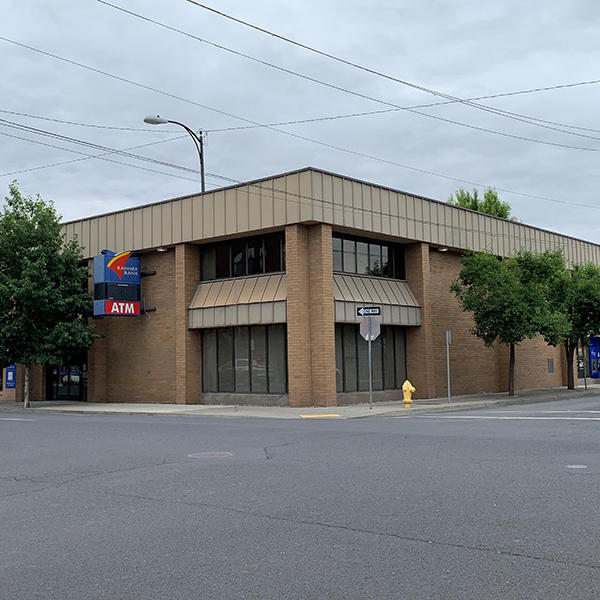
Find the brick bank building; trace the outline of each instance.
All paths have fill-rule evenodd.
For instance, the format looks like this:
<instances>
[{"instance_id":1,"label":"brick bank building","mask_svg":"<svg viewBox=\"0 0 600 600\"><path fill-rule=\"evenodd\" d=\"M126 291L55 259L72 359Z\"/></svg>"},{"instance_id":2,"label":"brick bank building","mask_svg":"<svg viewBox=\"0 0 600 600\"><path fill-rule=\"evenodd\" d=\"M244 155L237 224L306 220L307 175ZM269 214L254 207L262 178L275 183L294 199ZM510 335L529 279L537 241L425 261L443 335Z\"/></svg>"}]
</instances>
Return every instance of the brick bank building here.
<instances>
[{"instance_id":1,"label":"brick bank building","mask_svg":"<svg viewBox=\"0 0 600 600\"><path fill-rule=\"evenodd\" d=\"M599 245L312 168L308 168L205 193L65 223L66 239L77 237L89 262L104 249L129 250L141 260L140 316L107 316L95 319L97 332L103 335L77 364L32 368L32 400L87 400L93 402L242 403L300 406L331 406L368 400L367 343L359 336L358 306L381 306L381 335L373 344L373 400L401 400L401 385L408 377L416 389L415 398L444 397L447 393L445 330L453 332L450 359L452 394L507 391L508 347L487 348L471 334L472 318L461 310L449 287L460 271L460 257L466 251L487 249L502 257L523 249L534 251L562 249L568 265L591 261L600 265ZM515 389L561 386L566 384L564 348L551 348L540 338L522 343L516 349ZM1 389L0 401L22 400L23 369L17 366L15 389Z\"/></svg>"}]
</instances>

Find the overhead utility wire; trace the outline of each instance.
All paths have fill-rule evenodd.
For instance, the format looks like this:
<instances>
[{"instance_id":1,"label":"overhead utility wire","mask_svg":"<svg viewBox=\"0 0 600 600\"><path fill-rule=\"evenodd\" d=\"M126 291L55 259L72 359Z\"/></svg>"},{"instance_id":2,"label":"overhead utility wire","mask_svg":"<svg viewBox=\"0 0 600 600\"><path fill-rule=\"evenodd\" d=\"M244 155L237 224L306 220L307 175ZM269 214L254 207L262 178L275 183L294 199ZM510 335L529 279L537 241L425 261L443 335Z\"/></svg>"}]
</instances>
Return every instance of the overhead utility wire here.
<instances>
[{"instance_id":1,"label":"overhead utility wire","mask_svg":"<svg viewBox=\"0 0 600 600\"><path fill-rule=\"evenodd\" d=\"M430 171L402 163L333 145L326 142L297 134L264 124L218 109L204 105L195 101L119 76L89 66L13 40L0 36L1 40L67 63L141 88L149 90L168 97L174 98L186 103L190 104L255 125L260 125L269 130L298 139L332 149L371 160L400 167L409 170L456 182L485 187L492 187L497 190L520 196L560 203L569 203L554 198L501 188L487 184L483 184L460 178Z\"/></svg>"},{"instance_id":2,"label":"overhead utility wire","mask_svg":"<svg viewBox=\"0 0 600 600\"><path fill-rule=\"evenodd\" d=\"M204 131L208 133L213 133L244 130L249 129L263 128L266 126L274 127L279 126L301 124L338 120L342 119L376 115L413 109L421 107L430 107L448 104L450 102L440 102L399 108L391 108L372 111L355 112L351 113L293 120L274 122L262 125L235 126L215 129L205 129ZM600 133L600 129L578 127L578 129ZM505 95L510 95L510 93L505 94L497 94L493 96L486 96L481 98L499 97ZM515 93L527 93L539 90L529 90ZM559 123L554 124L567 127L576 127ZM600 139L594 136L592 139ZM550 123L555 123L550 121L544 121Z\"/></svg>"},{"instance_id":3,"label":"overhead utility wire","mask_svg":"<svg viewBox=\"0 0 600 600\"><path fill-rule=\"evenodd\" d=\"M489 106L476 103L471 100L457 97L446 93L401 79L332 54L310 46L243 20L209 6L193 0L185 0L189 3L245 26L253 29L265 34L337 62L347 65L388 80L435 96L444 98L454 103L458 103L509 118L524 117L528 119L529 117L512 112L494 108ZM98 2L112 6L104 0L97 0ZM531 118L534 120L545 121Z\"/></svg>"},{"instance_id":4,"label":"overhead utility wire","mask_svg":"<svg viewBox=\"0 0 600 600\"><path fill-rule=\"evenodd\" d=\"M44 169L56 167L97 158L116 153L112 151L94 155L90 155L80 158L57 162L18 170L4 173L0 173L0 177L10 176ZM186 136L179 136L162 140L124 148L123 150L128 151L164 143L180 139L187 138L187 134ZM27 138L18 138L22 140ZM26 140L29 141L34 142L34 140ZM61 148L67 151L67 148Z\"/></svg>"},{"instance_id":5,"label":"overhead utility wire","mask_svg":"<svg viewBox=\"0 0 600 600\"><path fill-rule=\"evenodd\" d=\"M135 128L129 127L111 126L96 124L85 123L42 116L26 113L1 109L0 108L0 113L18 116L24 116L30 118L49 121L59 123L101 129L111 130L153 133L177 133L175 130L161 129L154 131L148 128Z\"/></svg>"},{"instance_id":6,"label":"overhead utility wire","mask_svg":"<svg viewBox=\"0 0 600 600\"><path fill-rule=\"evenodd\" d=\"M185 176L172 174L124 162L106 158L106 154L121 153L122 150L108 148L107 152L97 155L93 155L60 146L18 136L4 132L0 132L4 136L81 155L85 158L65 162L67 163L96 158L116 164L181 179L197 182L196 180ZM312 202L319 202L323 205L329 205L333 208L338 207L334 202L312 196L266 186L258 183L247 183L241 180L213 173L207 172L207 176L213 179L217 179L237 184L244 184L251 188L256 188L260 190L259 195L263 192L282 194L285 199L289 196L298 198L298 205L312 206ZM581 207L599 209L600 206L571 202L530 194L524 194L501 188L496 188L497 190L549 201ZM178 136L167 140L157 141L126 149L127 150L154 145L188 137L186 136ZM361 207L357 207L354 209L385 217L390 217L386 212ZM172 165L182 170L199 174L200 170ZM471 181L465 182L481 187L485 187L482 183ZM490 232L485 234L494 237L502 237L498 234ZM418 222L418 219L406 216L406 220ZM0 176L12 175L18 172L0 174ZM137 155L131 155L141 159L148 159ZM87 146L88 143L82 140L77 140ZM423 223L432 224L433 223L423 219ZM25 170L23 171L35 170L35 168ZM301 202L306 199L310 202ZM516 235L510 237L519 238Z\"/></svg>"},{"instance_id":7,"label":"overhead utility wire","mask_svg":"<svg viewBox=\"0 0 600 600\"><path fill-rule=\"evenodd\" d=\"M120 161L114 159L106 158L108 154L120 153L121 151L115 149L96 155L87 153L40 141L31 139L0 131L0 135L60 150L80 155L86 157L75 161L66 161L66 163L89 159L97 159L116 164L176 178L191 181L198 183L198 180L182 175L178 175ZM58 163L54 165L46 165L29 169L1 174L0 176L6 176L53 166L57 166L64 163ZM173 165L177 168L196 174L200 174L199 170L182 167ZM212 173L206 173L207 176L213 177ZM171 141L169 140L163 140L162 142ZM182 138L187 136L179 136Z\"/></svg>"},{"instance_id":8,"label":"overhead utility wire","mask_svg":"<svg viewBox=\"0 0 600 600\"><path fill-rule=\"evenodd\" d=\"M291 70L222 45L210 41L190 33L165 24L140 14L110 3L105 0L96 0L100 3L150 23L233 54L259 63L269 67L332 89L374 102L436 120L480 131L524 141L559 147L588 151L596 151L592 148L575 146L532 138L486 128L455 120L446 118L405 107L333 84L315 78L308 75ZM538 122L531 122L525 117L509 116L508 112L486 106L485 111L532 125L575 136L598 140L599 138L580 133L565 130Z\"/></svg>"},{"instance_id":9,"label":"overhead utility wire","mask_svg":"<svg viewBox=\"0 0 600 600\"><path fill-rule=\"evenodd\" d=\"M36 140L31 140L31 139L0 131L0 135L32 143L81 155L90 158L97 158L104 161L140 169L146 171L177 178L186 179L197 183L197 180L179 175L172 174L159 171L138 165L134 165L118 161L99 155L94 155L79 151Z\"/></svg>"},{"instance_id":10,"label":"overhead utility wire","mask_svg":"<svg viewBox=\"0 0 600 600\"><path fill-rule=\"evenodd\" d=\"M5 120L0 118L0 125L14 129L47 137L80 145L110 153L114 153L127 158L131 158L145 162L189 172L195 172L195 170L184 167L167 162L138 155L122 150L118 150L94 143L49 131L43 130L36 128Z\"/></svg>"}]
</instances>

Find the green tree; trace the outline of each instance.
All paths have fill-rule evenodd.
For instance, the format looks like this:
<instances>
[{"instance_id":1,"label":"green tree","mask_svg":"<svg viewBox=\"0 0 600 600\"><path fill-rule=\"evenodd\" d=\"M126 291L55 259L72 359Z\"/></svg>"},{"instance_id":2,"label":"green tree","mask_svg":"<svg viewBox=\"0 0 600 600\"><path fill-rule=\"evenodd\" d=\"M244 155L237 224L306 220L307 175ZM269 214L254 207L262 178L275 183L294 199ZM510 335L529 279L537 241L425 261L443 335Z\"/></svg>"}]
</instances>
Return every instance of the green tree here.
<instances>
[{"instance_id":1,"label":"green tree","mask_svg":"<svg viewBox=\"0 0 600 600\"><path fill-rule=\"evenodd\" d=\"M547 341L552 344L562 343L565 349L567 362L567 380L569 389L575 389L575 380L573 366L574 352L580 339L585 344L588 338L600 332L600 268L591 262L583 265L576 265L571 272L563 266L563 270L556 282L549 290L549 299L554 310L562 313L567 322L567 328L556 338L543 334Z\"/></svg>"},{"instance_id":2,"label":"green tree","mask_svg":"<svg viewBox=\"0 0 600 600\"><path fill-rule=\"evenodd\" d=\"M14 181L9 187L9 195L0 215L0 364L6 365L16 363L25 365L24 406L29 407L29 374L31 364L67 364L90 347L95 336L86 320L92 314L92 297L87 291L88 268L82 261L81 248L76 240L65 242L58 217L52 204L44 202L40 197L24 197Z\"/></svg>"},{"instance_id":3,"label":"green tree","mask_svg":"<svg viewBox=\"0 0 600 600\"><path fill-rule=\"evenodd\" d=\"M463 310L472 312L475 324L472 332L490 348L496 340L510 347L508 393L514 397L515 345L526 339L534 338L543 332L550 339L558 340L567 330L566 318L549 302L549 288L559 275L562 255L550 252L537 255L525 251L513 257L501 259L488 252L480 252L465 256L462 261L462 268L458 278L450 288L457 298Z\"/></svg>"},{"instance_id":4,"label":"green tree","mask_svg":"<svg viewBox=\"0 0 600 600\"><path fill-rule=\"evenodd\" d=\"M459 188L454 195L449 196L448 203L452 205L499 217L506 219L515 220L510 214L511 208L509 203L500 200L496 191L491 188L487 188L484 193L483 201L479 197L478 191L475 187L472 194L463 188Z\"/></svg>"}]
</instances>

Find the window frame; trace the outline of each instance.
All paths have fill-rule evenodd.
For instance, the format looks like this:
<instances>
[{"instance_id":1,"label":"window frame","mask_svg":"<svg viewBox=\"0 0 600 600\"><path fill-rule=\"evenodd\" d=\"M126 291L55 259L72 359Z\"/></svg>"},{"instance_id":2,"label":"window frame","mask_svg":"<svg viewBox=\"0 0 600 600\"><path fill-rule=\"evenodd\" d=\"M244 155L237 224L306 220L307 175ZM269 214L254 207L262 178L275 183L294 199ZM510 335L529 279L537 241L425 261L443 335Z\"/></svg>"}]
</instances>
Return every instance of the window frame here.
<instances>
[{"instance_id":1,"label":"window frame","mask_svg":"<svg viewBox=\"0 0 600 600\"><path fill-rule=\"evenodd\" d=\"M377 277L392 279L405 280L406 276L404 245L373 238L360 237L334 232L331 238L341 240L341 249L332 247L332 255L341 254L341 270L333 268L334 272L338 273L357 274L362 276ZM359 272L359 254L363 259L366 255L366 272ZM373 259L376 259L379 265L379 274L370 273ZM385 268L382 262L383 248L387 248L387 261ZM358 252L359 244L366 244L366 254ZM350 255L352 255L351 264L347 264ZM372 252L375 245L379 252ZM353 249L349 248L352 244Z\"/></svg>"},{"instance_id":2,"label":"window frame","mask_svg":"<svg viewBox=\"0 0 600 600\"><path fill-rule=\"evenodd\" d=\"M287 394L289 389L288 374L288 359L287 328L286 324L276 323L265 325L252 325L225 327L208 328L202 331L201 348L203 357L202 364L202 393L239 394L270 395ZM270 358L271 346L270 333L275 326L279 327L283 326L282 344L283 384L283 391L271 391L271 365ZM253 386L252 347L253 331L264 327L264 351L265 363L264 367L265 375L266 391L254 391ZM223 330L231 330L231 358L233 382L233 391L227 390L221 390L219 354L220 337L219 332ZM248 381L249 391L237 391L236 362L236 340L238 333L241 329L247 330ZM214 349L216 374L212 378L216 383L216 390L208 390L206 384L207 378L204 372L206 364L204 360L206 339L207 332L215 332L211 335L214 341Z\"/></svg>"},{"instance_id":3,"label":"window frame","mask_svg":"<svg viewBox=\"0 0 600 600\"><path fill-rule=\"evenodd\" d=\"M264 274L285 272L285 235L283 231L260 236L252 236L244 238L235 238L214 244L204 244L199 246L200 260L200 280L201 282L252 276L259 276ZM266 249L268 244L267 240L276 238L279 242L278 246L279 256L279 270L267 270L267 262ZM256 273L249 273L249 254L248 250L249 246L253 247L257 247L260 254L261 271ZM218 276L217 261L217 256L222 249L226 249L228 256L228 274L224 276ZM233 275L234 261L234 254L233 249L242 246L242 253L243 257L242 264L243 266L241 274ZM212 250L214 254L214 277L205 277L204 271L209 267L203 263L205 256Z\"/></svg>"}]
</instances>

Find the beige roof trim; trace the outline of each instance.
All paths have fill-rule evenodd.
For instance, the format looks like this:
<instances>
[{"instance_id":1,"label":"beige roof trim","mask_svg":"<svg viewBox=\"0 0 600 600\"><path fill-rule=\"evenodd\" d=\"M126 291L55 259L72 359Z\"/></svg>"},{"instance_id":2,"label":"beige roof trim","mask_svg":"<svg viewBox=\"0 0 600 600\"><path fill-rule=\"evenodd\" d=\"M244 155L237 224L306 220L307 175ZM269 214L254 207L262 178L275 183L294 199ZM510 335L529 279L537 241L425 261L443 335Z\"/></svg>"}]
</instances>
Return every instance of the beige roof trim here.
<instances>
[{"instance_id":1,"label":"beige roof trim","mask_svg":"<svg viewBox=\"0 0 600 600\"><path fill-rule=\"evenodd\" d=\"M569 266L590 261L600 265L600 245L454 206L448 204L316 169L308 168L192 196L179 198L65 223L62 228L67 240L77 237L83 248L84 257L92 257L104 249L142 251L189 242L197 243L236 236L244 236L266 230L280 230L290 224L319 222L331 224L335 229L399 241L421 241L435 246L469 251L488 250L499 256L509 256L520 250L543 251L547 249L562 251Z\"/></svg>"},{"instance_id":2,"label":"beige roof trim","mask_svg":"<svg viewBox=\"0 0 600 600\"><path fill-rule=\"evenodd\" d=\"M355 323L360 321L361 317L357 315L357 308L366 305L377 305L382 307L382 313L380 319L382 324L406 326L417 326L421 324L420 317L420 307L414 295L405 281L357 275L334 273L334 290L335 322Z\"/></svg>"},{"instance_id":3,"label":"beige roof trim","mask_svg":"<svg viewBox=\"0 0 600 600\"><path fill-rule=\"evenodd\" d=\"M199 284L189 307L189 328L201 328L262 324L285 323L287 315L286 306L286 273L271 274L205 282Z\"/></svg>"}]
</instances>

